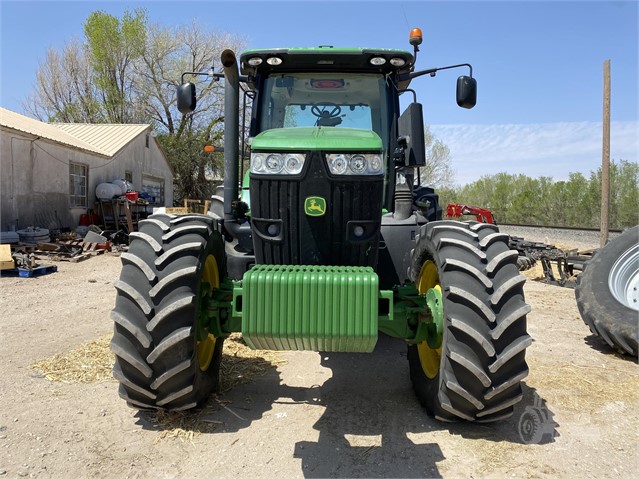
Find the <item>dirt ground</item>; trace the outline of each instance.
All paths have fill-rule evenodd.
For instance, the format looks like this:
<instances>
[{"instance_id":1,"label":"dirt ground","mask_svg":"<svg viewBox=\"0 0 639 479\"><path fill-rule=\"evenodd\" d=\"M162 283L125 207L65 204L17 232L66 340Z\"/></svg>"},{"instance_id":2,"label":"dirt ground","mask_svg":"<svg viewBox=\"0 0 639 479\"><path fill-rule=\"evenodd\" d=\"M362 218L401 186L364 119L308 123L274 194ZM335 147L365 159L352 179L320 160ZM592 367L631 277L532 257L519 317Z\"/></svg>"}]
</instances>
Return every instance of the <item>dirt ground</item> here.
<instances>
[{"instance_id":1,"label":"dirt ground","mask_svg":"<svg viewBox=\"0 0 639 479\"><path fill-rule=\"evenodd\" d=\"M154 415L130 409L118 396L116 381L81 383L52 382L30 367L34 362L73 350L87 341L108 336L113 328L107 314L114 304L114 284L121 264L117 256L104 255L76 264L60 262L56 273L34 278L0 278L0 477L111 477L115 478L210 477L583 477L628 477L639 469L639 370L634 361L614 354L591 334L578 315L573 290L527 281L526 296L533 309L529 316L529 330L534 339L527 356L531 372L524 384L524 397L511 419L495 424L444 424L426 416L412 393L404 344L384 337L373 354L277 353L278 360L273 362L258 357L250 359L266 373L211 400L205 410L185 416L186 434L178 434ZM530 417L536 417L542 436L530 437Z\"/></svg>"}]
</instances>

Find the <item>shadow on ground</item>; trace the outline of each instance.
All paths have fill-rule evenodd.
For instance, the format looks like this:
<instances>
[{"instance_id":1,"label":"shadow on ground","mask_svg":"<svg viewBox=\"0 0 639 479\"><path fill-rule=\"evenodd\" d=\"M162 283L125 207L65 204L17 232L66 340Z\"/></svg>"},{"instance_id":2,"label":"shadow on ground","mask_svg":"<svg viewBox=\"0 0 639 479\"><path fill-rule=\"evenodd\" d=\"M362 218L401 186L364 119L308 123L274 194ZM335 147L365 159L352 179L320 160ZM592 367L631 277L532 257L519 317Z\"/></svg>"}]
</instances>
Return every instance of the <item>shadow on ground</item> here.
<instances>
[{"instance_id":1,"label":"shadow on ground","mask_svg":"<svg viewBox=\"0 0 639 479\"><path fill-rule=\"evenodd\" d=\"M427 417L416 400L410 385L405 343L381 334L373 354L333 353L322 353L321 365L331 370L332 377L319 388L317 400L325 407L324 413L313 427L320 432L317 442L297 442L294 455L302 460L302 473L306 477L441 477L436 464L445 458L438 444L430 442L416 443L408 436L412 433L426 432L431 429L432 420Z\"/></svg>"},{"instance_id":2,"label":"shadow on ground","mask_svg":"<svg viewBox=\"0 0 639 479\"><path fill-rule=\"evenodd\" d=\"M332 377L320 387L318 401L327 408L313 427L319 431L318 442L300 442L296 444L295 457L302 459L304 477L441 477L437 464L445 458L438 444L424 439L423 433L444 430L464 438L533 445L554 442L558 425L553 419L554 414L534 388L523 385L523 400L516 406L513 416L508 420L490 424L466 423L442 423L427 415L413 393L409 378L405 343L382 335L373 354L322 353L322 365L332 370Z\"/></svg>"},{"instance_id":3,"label":"shadow on ground","mask_svg":"<svg viewBox=\"0 0 639 479\"><path fill-rule=\"evenodd\" d=\"M508 419L491 423L468 423L464 422L447 424L436 422L438 429L448 430L452 434L461 436L466 439L481 439L496 442L506 442L530 445L541 445L555 442L555 438L559 436L558 428L559 424L554 420L555 414L545 400L538 394L536 389L522 383L523 398L514 408L512 416Z\"/></svg>"},{"instance_id":4,"label":"shadow on ground","mask_svg":"<svg viewBox=\"0 0 639 479\"><path fill-rule=\"evenodd\" d=\"M490 424L466 423L443 423L428 416L415 397L409 378L406 346L403 341L380 335L375 351L371 354L341 353L321 353L321 365L330 370L332 376L321 385L312 387L292 387L282 384L276 366L258 357L249 359L257 369L264 369L264 374L221 395L212 397L205 408L196 412L179 413L189 421L177 426L203 433L230 433L249 427L271 409L275 402L284 398L300 403L319 405L325 408L321 417L312 427L320 432L317 442L302 441L296 443L293 456L301 460L303 476L310 477L442 477L436 464L445 458L439 445L425 433L443 431L471 440L477 439L533 445L551 443L558 434L553 412L535 389L523 384L523 397L510 419ZM176 426L176 422L159 424L155 412L139 412L137 423L148 429L161 430Z\"/></svg>"},{"instance_id":5,"label":"shadow on ground","mask_svg":"<svg viewBox=\"0 0 639 479\"><path fill-rule=\"evenodd\" d=\"M585 345L586 344L597 351L598 351L609 356L614 356L620 359L637 363L637 358L633 356L626 354L620 352L609 345L604 339L599 336L594 334L590 334L584 338Z\"/></svg>"}]
</instances>

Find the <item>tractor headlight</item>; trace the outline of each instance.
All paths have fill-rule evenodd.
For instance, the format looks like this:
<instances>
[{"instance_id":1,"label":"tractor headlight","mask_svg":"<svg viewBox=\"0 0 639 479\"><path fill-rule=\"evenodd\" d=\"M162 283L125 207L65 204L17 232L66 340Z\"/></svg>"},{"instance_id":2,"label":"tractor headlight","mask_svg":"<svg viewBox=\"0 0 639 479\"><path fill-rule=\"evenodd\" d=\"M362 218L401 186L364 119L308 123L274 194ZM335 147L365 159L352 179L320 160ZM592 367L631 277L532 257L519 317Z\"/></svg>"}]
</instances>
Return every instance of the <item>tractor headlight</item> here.
<instances>
[{"instance_id":1,"label":"tractor headlight","mask_svg":"<svg viewBox=\"0 0 639 479\"><path fill-rule=\"evenodd\" d=\"M302 170L304 163L304 159L305 159L304 155L300 154L288 154L284 156L284 168L286 173L294 175L299 174Z\"/></svg>"},{"instance_id":2,"label":"tractor headlight","mask_svg":"<svg viewBox=\"0 0 639 479\"><path fill-rule=\"evenodd\" d=\"M265 168L267 173L276 174L280 173L284 165L283 158L281 154L267 154L265 161Z\"/></svg>"},{"instance_id":3,"label":"tractor headlight","mask_svg":"<svg viewBox=\"0 0 639 479\"><path fill-rule=\"evenodd\" d=\"M354 155L350 161L350 168L353 173L357 175L360 175L365 173L367 166L366 159L361 155Z\"/></svg>"},{"instance_id":4,"label":"tractor headlight","mask_svg":"<svg viewBox=\"0 0 639 479\"><path fill-rule=\"evenodd\" d=\"M302 172L305 160L305 155L301 154L260 153L251 153L250 169L251 173L262 174L269 174L296 175Z\"/></svg>"},{"instance_id":5,"label":"tractor headlight","mask_svg":"<svg viewBox=\"0 0 639 479\"><path fill-rule=\"evenodd\" d=\"M346 174L348 167L348 160L345 155L337 154L339 155L328 155L328 161L329 169L332 174Z\"/></svg>"},{"instance_id":6,"label":"tractor headlight","mask_svg":"<svg viewBox=\"0 0 639 479\"><path fill-rule=\"evenodd\" d=\"M327 155L327 162L330 173L336 175L378 175L383 173L382 159L380 154L361 154L331 154Z\"/></svg>"}]
</instances>

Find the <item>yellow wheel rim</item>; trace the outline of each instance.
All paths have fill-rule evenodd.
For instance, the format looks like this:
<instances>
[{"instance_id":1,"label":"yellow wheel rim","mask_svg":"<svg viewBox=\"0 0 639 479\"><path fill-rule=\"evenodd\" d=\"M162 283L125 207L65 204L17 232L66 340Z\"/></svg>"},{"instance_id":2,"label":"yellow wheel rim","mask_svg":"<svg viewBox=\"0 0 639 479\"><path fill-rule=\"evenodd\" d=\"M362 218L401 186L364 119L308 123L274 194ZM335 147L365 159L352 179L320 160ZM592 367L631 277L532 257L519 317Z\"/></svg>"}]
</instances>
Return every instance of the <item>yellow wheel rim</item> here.
<instances>
[{"instance_id":1,"label":"yellow wheel rim","mask_svg":"<svg viewBox=\"0 0 639 479\"><path fill-rule=\"evenodd\" d=\"M427 340L417 344L417 348L419 357L423 372L429 379L433 379L437 376L440 367L442 352L442 347L435 349L429 347ZM421 269L417 284L418 291L421 295L425 295L428 290L434 288L441 294L441 286L439 281L439 277L436 265L432 261L428 260L423 265Z\"/></svg>"},{"instance_id":2,"label":"yellow wheel rim","mask_svg":"<svg viewBox=\"0 0 639 479\"><path fill-rule=\"evenodd\" d=\"M206 259L203 267L201 279L201 294L208 291L211 291L220 287L219 271L216 259L213 255L209 255ZM206 338L197 342L197 353L199 366L202 371L208 370L214 355L216 340L214 334L208 333Z\"/></svg>"}]
</instances>

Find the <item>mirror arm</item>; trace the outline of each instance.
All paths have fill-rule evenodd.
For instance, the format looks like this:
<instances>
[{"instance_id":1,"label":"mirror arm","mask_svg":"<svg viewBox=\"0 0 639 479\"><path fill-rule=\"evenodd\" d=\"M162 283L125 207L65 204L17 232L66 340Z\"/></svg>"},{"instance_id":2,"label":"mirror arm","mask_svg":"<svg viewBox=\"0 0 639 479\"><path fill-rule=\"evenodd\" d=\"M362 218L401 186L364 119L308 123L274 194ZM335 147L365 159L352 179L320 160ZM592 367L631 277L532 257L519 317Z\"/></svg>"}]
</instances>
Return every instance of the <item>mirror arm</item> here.
<instances>
[{"instance_id":1,"label":"mirror arm","mask_svg":"<svg viewBox=\"0 0 639 479\"><path fill-rule=\"evenodd\" d=\"M406 89L401 91L401 93L407 92L411 92L413 95L413 100L416 104L417 102L417 96L415 90L406 88L408 89Z\"/></svg>"},{"instance_id":2,"label":"mirror arm","mask_svg":"<svg viewBox=\"0 0 639 479\"><path fill-rule=\"evenodd\" d=\"M184 72L181 76L181 84L185 83L184 79L185 75L199 75L211 77L215 80L218 80L225 77L223 73L215 73L210 71L208 72Z\"/></svg>"},{"instance_id":3,"label":"mirror arm","mask_svg":"<svg viewBox=\"0 0 639 479\"><path fill-rule=\"evenodd\" d=\"M211 77L215 80L224 79L224 73L197 72L184 72L181 76L181 84L185 84L184 77L187 75L199 75ZM239 82L245 83L249 81L249 76L239 76Z\"/></svg>"},{"instance_id":4,"label":"mirror arm","mask_svg":"<svg viewBox=\"0 0 639 479\"><path fill-rule=\"evenodd\" d=\"M469 76L472 78L472 65L466 63L462 63L464 64L460 64L443 67L434 68L406 74L402 76L406 79L411 79L418 77L428 74L434 77L438 71L450 69L467 66L469 68L470 72Z\"/></svg>"}]
</instances>

